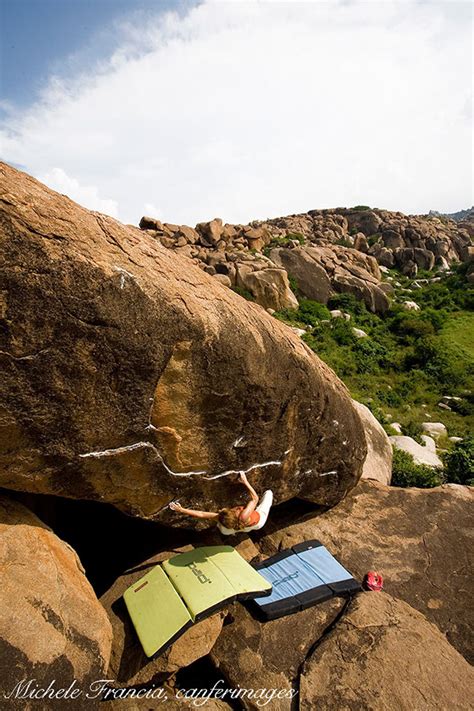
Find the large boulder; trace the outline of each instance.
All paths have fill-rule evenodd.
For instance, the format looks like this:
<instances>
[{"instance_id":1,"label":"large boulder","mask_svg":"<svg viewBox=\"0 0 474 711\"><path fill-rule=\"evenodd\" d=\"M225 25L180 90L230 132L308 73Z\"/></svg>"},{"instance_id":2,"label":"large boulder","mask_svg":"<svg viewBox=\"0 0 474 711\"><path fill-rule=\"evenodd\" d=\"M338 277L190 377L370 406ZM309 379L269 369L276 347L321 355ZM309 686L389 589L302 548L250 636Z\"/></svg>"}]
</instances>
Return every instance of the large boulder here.
<instances>
[{"instance_id":1,"label":"large boulder","mask_svg":"<svg viewBox=\"0 0 474 711\"><path fill-rule=\"evenodd\" d=\"M435 441L430 437L423 435L421 437L423 444L418 443L411 437L403 435L393 435L389 437L392 446L411 455L416 464L430 466L434 468L442 468L443 464L439 456L437 455Z\"/></svg>"},{"instance_id":2,"label":"large boulder","mask_svg":"<svg viewBox=\"0 0 474 711\"><path fill-rule=\"evenodd\" d=\"M360 403L353 401L362 421L367 445L367 456L363 467L362 478L376 480L384 484L390 484L392 475L392 447L388 436L382 426L374 416L367 406Z\"/></svg>"},{"instance_id":3,"label":"large boulder","mask_svg":"<svg viewBox=\"0 0 474 711\"><path fill-rule=\"evenodd\" d=\"M212 660L232 688L242 688L255 690L272 689L281 691L280 699L275 695L268 705L274 711L290 711L294 708L295 696L294 688L297 682L300 668L310 650L323 633L334 621L345 605L341 598L336 598L292 615L261 624L241 605L235 605L228 620L211 653ZM243 697L240 700L243 707L251 711L258 711L262 706L262 699Z\"/></svg>"},{"instance_id":4,"label":"large boulder","mask_svg":"<svg viewBox=\"0 0 474 711\"><path fill-rule=\"evenodd\" d=\"M357 483L366 454L362 425L343 384L288 327L224 287L187 260L171 252L145 232L125 226L111 218L87 210L3 163L0 168L2 241L0 358L3 370L3 394L0 408L1 487L109 502L129 514L179 523L184 518L169 512L166 505L178 495L186 505L216 509L245 496L235 471L246 470L257 489L273 488L277 502L299 496L323 505L334 505Z\"/></svg>"},{"instance_id":5,"label":"large boulder","mask_svg":"<svg viewBox=\"0 0 474 711\"><path fill-rule=\"evenodd\" d=\"M221 238L224 230L222 220L219 218L215 218L211 221L206 223L201 223L196 225L196 230L200 235L200 240L203 245L208 246L215 246Z\"/></svg>"},{"instance_id":6,"label":"large boulder","mask_svg":"<svg viewBox=\"0 0 474 711\"><path fill-rule=\"evenodd\" d=\"M394 251L394 255L397 266L402 269L406 265L412 263L416 264L417 268L425 270L430 270L433 268L435 261L435 256L433 252L423 248L399 248Z\"/></svg>"},{"instance_id":7,"label":"large boulder","mask_svg":"<svg viewBox=\"0 0 474 711\"><path fill-rule=\"evenodd\" d=\"M405 489L385 486L377 482L361 481L346 499L333 509L321 515L310 514L303 521L277 530L270 520L266 535L259 540L260 547L267 556L305 540L320 539L357 578L361 579L368 570L376 570L382 573L386 592L403 600L421 612L446 635L450 643L469 660L474 660L473 647L474 610L469 599L473 565L473 552L472 509L474 493L469 487L447 485L428 490L411 488Z\"/></svg>"},{"instance_id":8,"label":"large boulder","mask_svg":"<svg viewBox=\"0 0 474 711\"><path fill-rule=\"evenodd\" d=\"M338 623L322 641L305 665L301 676L299 708L327 711L338 709L373 711L396 711L412 709L427 711L454 709L467 711L472 708L474 689L474 670L450 644L434 625L407 604L384 593L366 593L357 597Z\"/></svg>"},{"instance_id":9,"label":"large boulder","mask_svg":"<svg viewBox=\"0 0 474 711\"><path fill-rule=\"evenodd\" d=\"M30 511L23 505L2 495L0 501L0 569L2 573L0 589L0 688L4 695L14 690L17 684L31 680L32 687L46 688L52 683L55 690L66 689L73 685L77 697L83 698L92 683L107 674L112 638L111 626L105 611L97 599L74 550L61 540ZM29 689L17 687L18 695L5 702L3 708L23 710L30 707L21 694ZM56 699L42 698L41 709L56 709L61 702ZM71 708L82 708L76 705L70 700ZM89 707L95 708L92 700Z\"/></svg>"},{"instance_id":10,"label":"large boulder","mask_svg":"<svg viewBox=\"0 0 474 711\"><path fill-rule=\"evenodd\" d=\"M372 283L367 277L354 276L354 275L345 271L337 270L334 275L332 283L337 292L352 294L357 300L363 301L368 309L375 313L385 313L389 307L389 301L387 296L383 289L377 284Z\"/></svg>"},{"instance_id":11,"label":"large boulder","mask_svg":"<svg viewBox=\"0 0 474 711\"><path fill-rule=\"evenodd\" d=\"M298 309L298 302L296 297L291 290L287 274L284 269L270 268L258 270L250 270L244 274L243 281L244 288L248 289L255 299L256 302L265 308L270 308L276 311L283 309Z\"/></svg>"},{"instance_id":12,"label":"large boulder","mask_svg":"<svg viewBox=\"0 0 474 711\"><path fill-rule=\"evenodd\" d=\"M296 280L299 292L309 299L326 304L333 291L329 277L316 256L313 256L313 247L298 247L293 249L281 248L274 248L270 253L270 257L273 262L281 266Z\"/></svg>"},{"instance_id":13,"label":"large boulder","mask_svg":"<svg viewBox=\"0 0 474 711\"><path fill-rule=\"evenodd\" d=\"M370 236L377 233L381 229L382 221L381 216L369 208L367 209L350 209L345 212L345 215L348 222L349 229L355 230L356 229L367 236Z\"/></svg>"},{"instance_id":14,"label":"large boulder","mask_svg":"<svg viewBox=\"0 0 474 711\"><path fill-rule=\"evenodd\" d=\"M338 245L333 245L297 247L293 249L275 248L270 253L270 258L277 263L282 265L296 280L300 292L307 297L325 303L334 292L352 293L358 300L363 300L370 311L383 313L389 308L389 299L380 287L381 281L381 273L375 258L358 251Z\"/></svg>"},{"instance_id":15,"label":"large boulder","mask_svg":"<svg viewBox=\"0 0 474 711\"><path fill-rule=\"evenodd\" d=\"M447 437L448 432L446 427L443 423L439 422L423 422L421 426L423 431L429 436L435 440L441 437Z\"/></svg>"}]
</instances>

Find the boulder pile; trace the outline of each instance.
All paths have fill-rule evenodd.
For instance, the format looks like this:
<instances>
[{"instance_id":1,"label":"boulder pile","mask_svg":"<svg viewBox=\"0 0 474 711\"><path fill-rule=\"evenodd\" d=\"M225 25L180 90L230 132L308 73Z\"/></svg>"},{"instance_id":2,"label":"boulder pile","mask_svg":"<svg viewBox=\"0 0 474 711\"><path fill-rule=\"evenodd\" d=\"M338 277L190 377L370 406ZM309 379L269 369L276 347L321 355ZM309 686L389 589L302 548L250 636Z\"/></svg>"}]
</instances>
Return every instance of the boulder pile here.
<instances>
[{"instance_id":1,"label":"boulder pile","mask_svg":"<svg viewBox=\"0 0 474 711\"><path fill-rule=\"evenodd\" d=\"M382 314L389 306L388 297L392 291L391 285L382 279L380 268L398 267L406 276L415 277L419 270L448 269L451 263L468 260L472 252L470 223L459 223L440 216L408 216L398 212L361 207L350 209L312 210L307 213L240 225L225 224L219 218L191 227L164 223L152 217L143 217L139 226L164 246L190 258L196 265L225 285L247 294L262 306L275 310L298 307L292 288L297 288L301 295L326 304L331 295L338 293L351 293L364 302L371 311Z\"/></svg>"}]
</instances>

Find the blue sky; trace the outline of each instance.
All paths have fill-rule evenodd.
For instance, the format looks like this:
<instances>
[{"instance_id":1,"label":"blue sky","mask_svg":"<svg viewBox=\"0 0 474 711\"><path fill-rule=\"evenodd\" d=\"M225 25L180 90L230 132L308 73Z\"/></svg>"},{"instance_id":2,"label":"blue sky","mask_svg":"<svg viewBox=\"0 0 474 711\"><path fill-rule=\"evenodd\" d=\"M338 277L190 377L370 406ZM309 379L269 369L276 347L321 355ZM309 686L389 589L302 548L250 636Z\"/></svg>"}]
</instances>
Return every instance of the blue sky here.
<instances>
[{"instance_id":1,"label":"blue sky","mask_svg":"<svg viewBox=\"0 0 474 711\"><path fill-rule=\"evenodd\" d=\"M360 204L412 213L425 213L432 209L450 212L472 205L472 4L468 2L341 0L302 2L203 0L199 3L179 0L1 0L1 51L0 156L87 207L135 224L147 213L169 222L191 225L218 216L229 222L241 222L321 208Z\"/></svg>"},{"instance_id":2,"label":"blue sky","mask_svg":"<svg viewBox=\"0 0 474 711\"><path fill-rule=\"evenodd\" d=\"M90 64L107 57L115 49L117 38L110 30L111 26L122 18L139 17L153 11L163 12L178 6L177 0L0 0L0 24L1 32L0 53L1 89L2 99L16 104L25 105L34 100L50 74L62 73L75 63Z\"/></svg>"}]
</instances>

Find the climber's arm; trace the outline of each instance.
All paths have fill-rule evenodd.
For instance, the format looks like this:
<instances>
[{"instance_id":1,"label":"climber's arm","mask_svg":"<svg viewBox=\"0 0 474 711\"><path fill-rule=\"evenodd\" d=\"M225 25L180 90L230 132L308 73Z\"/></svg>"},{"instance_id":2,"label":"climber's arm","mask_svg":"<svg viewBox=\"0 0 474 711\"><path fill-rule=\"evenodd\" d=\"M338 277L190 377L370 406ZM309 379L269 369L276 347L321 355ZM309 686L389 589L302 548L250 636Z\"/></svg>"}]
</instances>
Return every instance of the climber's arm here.
<instances>
[{"instance_id":1,"label":"climber's arm","mask_svg":"<svg viewBox=\"0 0 474 711\"><path fill-rule=\"evenodd\" d=\"M258 504L259 500L258 495L249 482L245 474L241 472L240 477L241 482L245 485L251 495L251 499L243 510L240 517L244 522L248 520L253 512L256 508Z\"/></svg>"},{"instance_id":2,"label":"climber's arm","mask_svg":"<svg viewBox=\"0 0 474 711\"><path fill-rule=\"evenodd\" d=\"M203 511L184 508L179 504L175 502L170 502L169 506L172 510L195 518L206 519L213 519L218 517L217 513Z\"/></svg>"},{"instance_id":3,"label":"climber's arm","mask_svg":"<svg viewBox=\"0 0 474 711\"><path fill-rule=\"evenodd\" d=\"M255 503L257 506L259 499L258 495L248 480L245 474L246 473L241 472L240 475L240 479L241 481L248 490L250 494L252 499Z\"/></svg>"}]
</instances>

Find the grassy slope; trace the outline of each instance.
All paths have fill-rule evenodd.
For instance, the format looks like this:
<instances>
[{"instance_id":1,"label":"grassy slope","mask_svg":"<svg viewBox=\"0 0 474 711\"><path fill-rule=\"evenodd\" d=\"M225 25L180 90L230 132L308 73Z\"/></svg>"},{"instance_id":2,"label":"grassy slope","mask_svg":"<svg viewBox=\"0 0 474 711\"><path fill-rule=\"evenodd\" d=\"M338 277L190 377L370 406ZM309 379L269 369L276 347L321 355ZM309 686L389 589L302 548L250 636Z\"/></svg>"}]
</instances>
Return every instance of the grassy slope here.
<instances>
[{"instance_id":1,"label":"grassy slope","mask_svg":"<svg viewBox=\"0 0 474 711\"><path fill-rule=\"evenodd\" d=\"M388 427L390 422L400 422L405 430L419 427L423 421L444 422L450 436L465 436L474 430L474 413L466 411L462 413L445 410L437 405L444 395L459 396L474 391L474 312L465 310L452 302L445 310L446 293L440 298L438 291L440 284L429 284L421 291L409 291L412 285L408 279L392 272L392 278L402 283L396 290L396 300L400 302L406 299L419 300L423 310L414 317L426 316L426 310L443 311L445 322L431 337L450 360L443 378L430 371L430 367L406 365L416 348L423 350L428 341L417 335L413 336L396 330L390 323L398 307L395 302L391 313L385 319L371 314L364 309L347 307L342 309L351 312L350 324L324 323L329 314L321 311L322 306L302 299L299 312L286 311L276 316L291 324L306 327L309 331L303 338L313 350L334 369L347 386L354 398L368 405L381 422ZM349 325L363 329L369 335L363 346L383 347L388 357L378 359L360 352L361 344L342 333ZM446 286L454 294L465 293L465 285L454 284L443 279L443 290ZM315 317L306 315L314 307ZM453 367L453 378L449 371Z\"/></svg>"},{"instance_id":2,"label":"grassy slope","mask_svg":"<svg viewBox=\"0 0 474 711\"><path fill-rule=\"evenodd\" d=\"M448 341L458 345L469 357L474 359L474 312L461 311L456 313L451 314L449 320L444 326L441 332L441 336Z\"/></svg>"}]
</instances>

